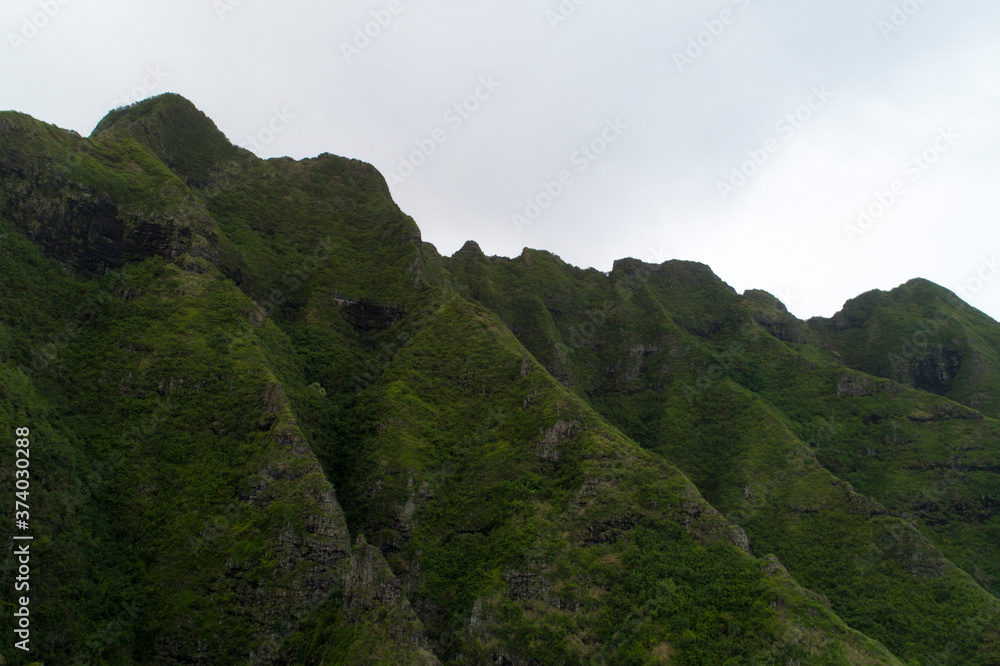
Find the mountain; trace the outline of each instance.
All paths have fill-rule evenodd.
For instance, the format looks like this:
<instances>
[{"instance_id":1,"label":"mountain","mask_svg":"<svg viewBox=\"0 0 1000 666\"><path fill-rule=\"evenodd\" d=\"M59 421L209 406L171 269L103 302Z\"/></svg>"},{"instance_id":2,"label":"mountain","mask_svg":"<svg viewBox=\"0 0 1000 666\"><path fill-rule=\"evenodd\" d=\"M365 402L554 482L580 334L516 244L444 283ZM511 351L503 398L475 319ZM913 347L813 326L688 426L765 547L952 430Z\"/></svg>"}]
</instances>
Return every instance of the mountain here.
<instances>
[{"instance_id":1,"label":"mountain","mask_svg":"<svg viewBox=\"0 0 1000 666\"><path fill-rule=\"evenodd\" d=\"M1000 336L995 321L961 301L956 295L928 281L918 279L909 282L890 292L873 291L847 302L842 310L829 320L814 318L808 324L819 336L823 344L835 350L849 364L876 375L892 379L906 386L942 395L994 418L1000 417Z\"/></svg>"},{"instance_id":2,"label":"mountain","mask_svg":"<svg viewBox=\"0 0 1000 666\"><path fill-rule=\"evenodd\" d=\"M29 497L30 533L30 652L0 646L0 663L219 664L1000 664L1000 424L996 410L998 324L925 280L861 296L830 320L799 321L766 292L736 293L701 263L618 261L609 274L576 268L547 252L526 249L518 258L488 257L471 241L451 257L442 256L393 201L383 177L369 164L326 154L310 160L261 159L231 144L208 117L178 95L164 95L110 112L88 139L17 113L0 113L0 426L14 447L16 428L30 429ZM0 626L9 637L17 626L19 560L11 547L0 570ZM10 506L21 468L10 452L0 467Z\"/></svg>"}]
</instances>

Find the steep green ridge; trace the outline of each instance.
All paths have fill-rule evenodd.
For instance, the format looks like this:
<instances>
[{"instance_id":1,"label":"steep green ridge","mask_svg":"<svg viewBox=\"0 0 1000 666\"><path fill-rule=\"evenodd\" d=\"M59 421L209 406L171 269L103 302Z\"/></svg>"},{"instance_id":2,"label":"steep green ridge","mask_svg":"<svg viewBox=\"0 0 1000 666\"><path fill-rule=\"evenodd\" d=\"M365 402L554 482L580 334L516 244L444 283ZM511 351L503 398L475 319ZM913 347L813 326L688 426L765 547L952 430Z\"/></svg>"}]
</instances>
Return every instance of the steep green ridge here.
<instances>
[{"instance_id":1,"label":"steep green ridge","mask_svg":"<svg viewBox=\"0 0 1000 666\"><path fill-rule=\"evenodd\" d=\"M619 261L610 275L570 268L550 254L527 251L515 260L488 258L468 246L446 263L458 289L491 307L541 361L637 442L676 463L723 514L746 529L752 544L778 554L801 584L829 596L835 610L852 625L881 640L901 657L916 658L966 645L961 664L989 658L975 648L995 632L995 620L943 634L938 631L953 618L996 614L996 600L980 588L997 591L999 441L995 422L953 403L844 369L833 355L815 345L816 335L761 292L741 298L703 266L681 261L652 267L633 260ZM966 569L965 573L945 565L940 550ZM930 599L920 601L928 589L937 590ZM853 485L846 487L828 469Z\"/></svg>"},{"instance_id":2,"label":"steep green ridge","mask_svg":"<svg viewBox=\"0 0 1000 666\"><path fill-rule=\"evenodd\" d=\"M440 256L392 200L383 177L368 164L329 155L307 160L261 160L231 145L208 118L182 97L168 94L111 112L88 139L15 113L0 116L0 429L33 428L33 653L23 656L0 646L3 663L508 664L998 664L998 433L982 396L990 393L991 361L964 362L946 398L875 377L880 368L851 358L843 331L819 322L799 322L765 292L737 295L700 263L619 261L610 275L569 266L548 252L527 250L515 260L486 258L473 242L449 259ZM968 326L964 359L993 340L998 329L966 306L944 303ZM11 636L13 563L8 550L2 570L0 630ZM913 296L871 306L866 323L909 309ZM0 475L12 487L12 458L4 455Z\"/></svg>"},{"instance_id":3,"label":"steep green ridge","mask_svg":"<svg viewBox=\"0 0 1000 666\"><path fill-rule=\"evenodd\" d=\"M13 392L3 400L3 427L29 423L34 433L33 516L42 529L36 540L35 650L56 662L87 659L105 663L270 663L281 655L283 641L324 604L342 597L353 561L347 526L333 490L298 427L276 372L289 371L289 344L271 323L257 316L258 307L202 259L188 258L181 265L150 259L80 292L92 321L68 320L69 324L35 331L36 339L54 340L30 366L16 371L17 351L3 365ZM414 638L400 641L369 608L338 619L357 643L373 632L402 654L426 652L419 622L406 607ZM20 302L43 310L45 291L33 285L29 271L5 271L5 287L21 291ZM72 275L59 276L24 240L3 257L22 266L22 256L44 267L72 290ZM352 586L356 594L373 594L370 581ZM9 623L11 603L4 597L4 620ZM22 338L18 320L4 322Z\"/></svg>"},{"instance_id":4,"label":"steep green ridge","mask_svg":"<svg viewBox=\"0 0 1000 666\"><path fill-rule=\"evenodd\" d=\"M644 663L669 654L682 663L716 663L751 654L765 664L801 660L813 663L878 663L889 655L848 630L823 604L790 583L775 561L755 560L739 550L746 538L700 498L694 487L665 461L634 446L535 363L496 317L456 296L443 305L371 390L380 396L382 422L369 444L355 492L365 497L359 526L377 542L411 594L445 663L488 663L501 655L515 663ZM805 636L796 625L815 626Z\"/></svg>"},{"instance_id":5,"label":"steep green ridge","mask_svg":"<svg viewBox=\"0 0 1000 666\"><path fill-rule=\"evenodd\" d=\"M889 292L871 291L847 302L842 310L829 319L816 318L809 321L810 327L818 333L823 343L839 352L847 364L906 385L945 396L995 418L1000 417L1000 332L995 321L960 300L955 294L925 280L917 279L909 282Z\"/></svg>"}]
</instances>

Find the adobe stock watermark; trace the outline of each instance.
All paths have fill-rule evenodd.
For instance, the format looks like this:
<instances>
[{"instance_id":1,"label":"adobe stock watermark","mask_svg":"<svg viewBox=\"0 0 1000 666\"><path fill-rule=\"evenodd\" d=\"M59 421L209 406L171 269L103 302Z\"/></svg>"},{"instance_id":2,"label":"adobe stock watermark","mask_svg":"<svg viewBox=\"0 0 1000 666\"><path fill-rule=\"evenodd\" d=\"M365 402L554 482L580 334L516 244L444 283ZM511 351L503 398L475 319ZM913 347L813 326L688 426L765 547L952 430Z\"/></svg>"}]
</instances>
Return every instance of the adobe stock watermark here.
<instances>
[{"instance_id":1,"label":"adobe stock watermark","mask_svg":"<svg viewBox=\"0 0 1000 666\"><path fill-rule=\"evenodd\" d=\"M342 53L349 64L355 56L359 55L371 45L390 25L396 16L402 13L405 7L400 0L390 0L384 9L374 10L370 12L372 19L363 25L355 27L353 39L349 42L341 41L340 48Z\"/></svg>"},{"instance_id":2,"label":"adobe stock watermark","mask_svg":"<svg viewBox=\"0 0 1000 666\"><path fill-rule=\"evenodd\" d=\"M686 68L691 67L709 49L714 46L730 26L736 23L739 14L728 8L721 11L717 17L703 22L704 29L693 36L689 37L685 48L674 52L673 58L679 72L683 74ZM741 12L745 12L752 4L752 0L731 0Z\"/></svg>"},{"instance_id":3,"label":"adobe stock watermark","mask_svg":"<svg viewBox=\"0 0 1000 666\"><path fill-rule=\"evenodd\" d=\"M38 35L61 11L63 6L67 5L72 0L40 0L38 4L39 10L28 16L22 17L21 26L19 32L8 32L8 40L15 55L24 46Z\"/></svg>"},{"instance_id":4,"label":"adobe stock watermark","mask_svg":"<svg viewBox=\"0 0 1000 666\"><path fill-rule=\"evenodd\" d=\"M238 522L241 514L240 506L235 502L230 502L229 504L210 517L196 536L188 536L188 542L195 555L199 555L204 547L210 543L226 536Z\"/></svg>"},{"instance_id":5,"label":"adobe stock watermark","mask_svg":"<svg viewBox=\"0 0 1000 666\"><path fill-rule=\"evenodd\" d=\"M983 257L980 265L976 272L963 283L956 288L956 292L966 301L971 297L977 294L1000 273L1000 262L995 254L990 257Z\"/></svg>"},{"instance_id":6,"label":"adobe stock watermark","mask_svg":"<svg viewBox=\"0 0 1000 666\"><path fill-rule=\"evenodd\" d=\"M576 13L577 8L587 3L587 0L561 0L555 10L550 9L545 12L545 16L553 32L557 31L560 26Z\"/></svg>"},{"instance_id":7,"label":"adobe stock watermark","mask_svg":"<svg viewBox=\"0 0 1000 666\"><path fill-rule=\"evenodd\" d=\"M801 298L795 287L790 286L786 286L772 291L772 295L780 301L788 309L798 304Z\"/></svg>"},{"instance_id":8,"label":"adobe stock watermark","mask_svg":"<svg viewBox=\"0 0 1000 666\"><path fill-rule=\"evenodd\" d=\"M927 4L928 0L906 0L902 3L893 5L893 9L889 17L878 22L877 26L886 42L890 40L891 35L899 31L908 24L911 18L915 15Z\"/></svg>"},{"instance_id":9,"label":"adobe stock watermark","mask_svg":"<svg viewBox=\"0 0 1000 666\"><path fill-rule=\"evenodd\" d=\"M857 210L857 217L855 223L845 224L843 228L849 242L854 245L858 238L868 232L908 191L908 183L913 184L917 183L943 155L949 151L961 137L950 127L939 129L935 140L925 149L905 162L901 168L902 176L892 181L886 189L876 189L869 204L860 206Z\"/></svg>"},{"instance_id":10,"label":"adobe stock watermark","mask_svg":"<svg viewBox=\"0 0 1000 666\"><path fill-rule=\"evenodd\" d=\"M275 140L277 136L284 132L292 123L297 116L289 112L285 106L281 110L275 109L271 118L266 125L259 130L255 135L248 136L247 141L247 145L252 149L256 151L261 151Z\"/></svg>"},{"instance_id":11,"label":"adobe stock watermark","mask_svg":"<svg viewBox=\"0 0 1000 666\"><path fill-rule=\"evenodd\" d=\"M827 445L835 442L838 433L844 429L844 425L836 422L836 419L832 414L828 420L821 417L818 418L819 423L815 435L806 442L807 446L814 450L818 450Z\"/></svg>"},{"instance_id":12,"label":"adobe stock watermark","mask_svg":"<svg viewBox=\"0 0 1000 666\"><path fill-rule=\"evenodd\" d=\"M470 95L449 107L442 115L442 120L449 128L438 127L425 137L414 141L415 149L405 155L400 155L396 172L388 172L387 183L391 186L405 182L409 178L434 155L442 144L446 143L449 137L449 131L453 132L462 127L503 84L495 79L493 75L479 77L477 86Z\"/></svg>"},{"instance_id":13,"label":"adobe stock watermark","mask_svg":"<svg viewBox=\"0 0 1000 666\"><path fill-rule=\"evenodd\" d=\"M143 610L133 602L126 602L116 617L108 622L103 628L90 636L86 643L86 647L98 657L103 657L108 648L117 643L131 631L133 630L140 615ZM89 666L91 662L83 655L77 655L72 666Z\"/></svg>"},{"instance_id":14,"label":"adobe stock watermark","mask_svg":"<svg viewBox=\"0 0 1000 666\"><path fill-rule=\"evenodd\" d=\"M244 0L213 0L213 7L220 21L221 22L226 20L227 15L235 11L240 6L243 4Z\"/></svg>"},{"instance_id":15,"label":"adobe stock watermark","mask_svg":"<svg viewBox=\"0 0 1000 666\"><path fill-rule=\"evenodd\" d=\"M698 370L695 380L685 384L681 388L685 394L688 404L693 404L697 397L710 389L715 382L729 375L730 371L735 367L737 361L745 355L746 351L744 345L740 342L733 342L724 351L712 351L712 363L708 363ZM749 323L744 326L744 331L751 331L755 340L758 334Z\"/></svg>"},{"instance_id":16,"label":"adobe stock watermark","mask_svg":"<svg viewBox=\"0 0 1000 666\"><path fill-rule=\"evenodd\" d=\"M109 108L116 108L130 105L149 97L162 83L170 74L161 70L161 66L156 66L148 66L146 69L146 74L142 79L139 85L134 86L129 92L123 94L113 102Z\"/></svg>"},{"instance_id":17,"label":"adobe stock watermark","mask_svg":"<svg viewBox=\"0 0 1000 666\"><path fill-rule=\"evenodd\" d=\"M762 147L746 149L748 158L739 165L733 167L728 179L717 181L716 188L723 201L727 202L731 196L747 185L750 181L770 159L774 155L780 150L783 141L788 141L814 117L815 113L822 109L833 96L825 84L812 88L804 104L784 116L776 122L775 127L778 136L773 136L764 141Z\"/></svg>"},{"instance_id":18,"label":"adobe stock watermark","mask_svg":"<svg viewBox=\"0 0 1000 666\"><path fill-rule=\"evenodd\" d=\"M412 311L406 315L404 325L399 327L396 337L382 344L377 354L367 360L364 368L360 374L353 375L351 379L356 392L375 382L378 378L392 363L405 346L431 324L435 313L444 305L444 301L436 300L419 309Z\"/></svg>"},{"instance_id":19,"label":"adobe stock watermark","mask_svg":"<svg viewBox=\"0 0 1000 666\"><path fill-rule=\"evenodd\" d=\"M607 119L600 133L588 142L582 144L570 155L569 162L574 169L564 169L558 172L552 180L543 180L536 195L525 198L525 206L522 212L510 215L512 223L519 234L523 233L523 226L534 224L576 181L575 171L577 175L584 173L608 150L610 146L618 141L629 126L622 121L620 117Z\"/></svg>"}]
</instances>

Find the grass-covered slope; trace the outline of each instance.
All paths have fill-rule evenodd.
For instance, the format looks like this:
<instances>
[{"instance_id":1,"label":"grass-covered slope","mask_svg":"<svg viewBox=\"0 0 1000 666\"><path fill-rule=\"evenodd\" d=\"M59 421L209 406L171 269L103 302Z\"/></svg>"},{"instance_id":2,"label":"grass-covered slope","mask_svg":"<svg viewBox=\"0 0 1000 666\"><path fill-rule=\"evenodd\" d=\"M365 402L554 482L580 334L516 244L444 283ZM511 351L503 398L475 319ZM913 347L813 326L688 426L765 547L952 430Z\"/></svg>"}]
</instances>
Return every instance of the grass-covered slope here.
<instances>
[{"instance_id":1,"label":"grass-covered slope","mask_svg":"<svg viewBox=\"0 0 1000 666\"><path fill-rule=\"evenodd\" d=\"M111 663L268 663L301 648L294 637L314 629L318 616L343 637L326 651L355 663L370 663L374 656L433 664L421 626L405 600L384 600L381 589L395 585L379 554L350 549L350 538L336 497L294 416L287 393L305 390L297 354L261 308L201 255L195 242L162 248L140 237L138 251L128 252L130 216L141 198L154 225L178 211L196 210L202 240L215 237L214 223L192 192L141 144L107 134L88 141L24 117L15 117L0 140L8 148L2 181L14 224L3 223L2 344L4 383L4 431L27 424L37 435L33 515L37 517L35 655L61 662L89 659ZM83 273L78 277L38 254L40 250ZM80 206L95 199L102 201L103 218ZM11 623L12 601L4 596L4 627ZM92 231L108 241L107 247L91 245ZM5 558L5 584L12 581L11 559ZM2 469L13 485L13 461ZM351 575L381 570L377 577Z\"/></svg>"}]
</instances>

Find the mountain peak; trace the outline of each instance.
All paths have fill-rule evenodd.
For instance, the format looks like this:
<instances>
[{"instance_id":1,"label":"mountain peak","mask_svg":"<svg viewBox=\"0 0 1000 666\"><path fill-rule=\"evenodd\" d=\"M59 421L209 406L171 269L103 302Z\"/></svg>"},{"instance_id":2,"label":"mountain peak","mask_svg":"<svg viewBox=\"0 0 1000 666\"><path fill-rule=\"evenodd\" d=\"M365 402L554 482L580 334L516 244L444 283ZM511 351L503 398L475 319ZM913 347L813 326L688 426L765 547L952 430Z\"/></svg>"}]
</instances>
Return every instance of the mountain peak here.
<instances>
[{"instance_id":1,"label":"mountain peak","mask_svg":"<svg viewBox=\"0 0 1000 666\"><path fill-rule=\"evenodd\" d=\"M109 131L131 137L151 150L173 171L195 188L209 181L211 172L221 164L235 158L241 151L231 143L210 118L185 97L174 93L165 93L109 112L93 130L92 138Z\"/></svg>"},{"instance_id":2,"label":"mountain peak","mask_svg":"<svg viewBox=\"0 0 1000 666\"><path fill-rule=\"evenodd\" d=\"M903 308L921 313L923 317L933 317L945 307L954 306L968 307L951 291L933 282L922 278L914 278L888 291L874 289L846 301L841 310L828 319L822 318L817 319L839 329L861 328L873 314L886 308Z\"/></svg>"},{"instance_id":3,"label":"mountain peak","mask_svg":"<svg viewBox=\"0 0 1000 666\"><path fill-rule=\"evenodd\" d=\"M109 111L93 130L92 136L114 129L134 123L140 120L151 116L164 120L168 118L174 122L185 119L189 122L208 124L214 129L218 131L213 121L196 107L191 101L181 95L174 93L163 93L163 94L147 98Z\"/></svg>"},{"instance_id":4,"label":"mountain peak","mask_svg":"<svg viewBox=\"0 0 1000 666\"><path fill-rule=\"evenodd\" d=\"M482 249L476 241L468 240L457 253L483 255Z\"/></svg>"},{"instance_id":5,"label":"mountain peak","mask_svg":"<svg viewBox=\"0 0 1000 666\"><path fill-rule=\"evenodd\" d=\"M743 296L758 302L763 305L774 309L783 314L789 314L787 308L782 301L772 294L764 290L758 289L752 289L744 291Z\"/></svg>"}]
</instances>

